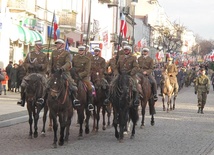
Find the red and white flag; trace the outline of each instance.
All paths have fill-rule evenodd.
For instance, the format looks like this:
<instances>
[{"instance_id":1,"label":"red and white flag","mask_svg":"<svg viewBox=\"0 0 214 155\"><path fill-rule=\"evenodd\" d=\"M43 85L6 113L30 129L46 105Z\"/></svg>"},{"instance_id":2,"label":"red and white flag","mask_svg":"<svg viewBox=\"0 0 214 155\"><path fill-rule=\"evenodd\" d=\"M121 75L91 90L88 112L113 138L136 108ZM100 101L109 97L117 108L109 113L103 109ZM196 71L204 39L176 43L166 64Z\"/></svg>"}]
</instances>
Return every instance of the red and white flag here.
<instances>
[{"instance_id":1,"label":"red and white flag","mask_svg":"<svg viewBox=\"0 0 214 155\"><path fill-rule=\"evenodd\" d=\"M121 18L120 29L120 33L124 39L125 37L126 39L127 29L127 24L125 19L125 15L122 13Z\"/></svg>"},{"instance_id":2,"label":"red and white flag","mask_svg":"<svg viewBox=\"0 0 214 155\"><path fill-rule=\"evenodd\" d=\"M53 24L54 36L54 40L57 40L57 32L58 26L55 14L54 12L53 19Z\"/></svg>"}]
</instances>

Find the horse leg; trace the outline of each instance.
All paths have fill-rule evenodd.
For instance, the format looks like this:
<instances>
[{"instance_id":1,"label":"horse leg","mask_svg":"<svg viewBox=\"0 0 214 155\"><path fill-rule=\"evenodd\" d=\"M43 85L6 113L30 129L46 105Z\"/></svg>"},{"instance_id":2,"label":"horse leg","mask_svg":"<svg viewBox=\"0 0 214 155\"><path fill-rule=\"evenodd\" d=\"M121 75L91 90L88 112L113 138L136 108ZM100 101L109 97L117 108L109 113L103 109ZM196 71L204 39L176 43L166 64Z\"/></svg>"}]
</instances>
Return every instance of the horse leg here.
<instances>
[{"instance_id":1,"label":"horse leg","mask_svg":"<svg viewBox=\"0 0 214 155\"><path fill-rule=\"evenodd\" d=\"M155 107L155 103L153 99L149 99L149 110L151 117L151 125L153 126L155 123L154 118L154 114L156 114Z\"/></svg>"},{"instance_id":2,"label":"horse leg","mask_svg":"<svg viewBox=\"0 0 214 155\"><path fill-rule=\"evenodd\" d=\"M110 122L111 112L111 107L110 106L106 106L108 107L104 107L106 108L108 120L107 124L108 128L110 126Z\"/></svg>"},{"instance_id":3,"label":"horse leg","mask_svg":"<svg viewBox=\"0 0 214 155\"><path fill-rule=\"evenodd\" d=\"M67 113L68 117L66 123L66 130L65 141L67 142L69 138L69 132L72 118L73 114L73 108L72 108L68 111L68 115Z\"/></svg>"},{"instance_id":4,"label":"horse leg","mask_svg":"<svg viewBox=\"0 0 214 155\"><path fill-rule=\"evenodd\" d=\"M57 136L57 131L58 127L57 118L56 114L51 114L51 118L53 119L53 124L54 136L53 147L56 148L57 148L57 139L58 141ZM51 113L53 113L52 111Z\"/></svg>"},{"instance_id":5,"label":"horse leg","mask_svg":"<svg viewBox=\"0 0 214 155\"><path fill-rule=\"evenodd\" d=\"M88 134L89 134L90 130L89 129L89 121L91 113L87 108L86 110L86 114L85 127L85 133Z\"/></svg>"},{"instance_id":6,"label":"horse leg","mask_svg":"<svg viewBox=\"0 0 214 155\"><path fill-rule=\"evenodd\" d=\"M101 129L106 130L106 119L105 121L106 108L107 107L103 106L102 109L103 123L103 128Z\"/></svg>"},{"instance_id":7,"label":"horse leg","mask_svg":"<svg viewBox=\"0 0 214 155\"><path fill-rule=\"evenodd\" d=\"M44 108L43 121L43 125L42 132L41 132L44 137L45 135L45 127L47 116L48 109L47 104Z\"/></svg>"},{"instance_id":8,"label":"horse leg","mask_svg":"<svg viewBox=\"0 0 214 155\"><path fill-rule=\"evenodd\" d=\"M38 136L38 130L37 132L38 129L38 125L37 127L39 118L39 112L41 112L37 109L34 113L34 138L37 138Z\"/></svg>"},{"instance_id":9,"label":"horse leg","mask_svg":"<svg viewBox=\"0 0 214 155\"><path fill-rule=\"evenodd\" d=\"M65 120L68 118L66 118L67 116L67 112L64 114L60 113L59 115L60 129L60 136L58 144L61 146L64 144L64 132L66 124Z\"/></svg>"},{"instance_id":10,"label":"horse leg","mask_svg":"<svg viewBox=\"0 0 214 155\"><path fill-rule=\"evenodd\" d=\"M174 95L173 102L173 111L175 108L175 103L176 97Z\"/></svg>"},{"instance_id":11,"label":"horse leg","mask_svg":"<svg viewBox=\"0 0 214 155\"><path fill-rule=\"evenodd\" d=\"M78 139L82 139L83 135L83 127L84 115L84 111L82 110L85 110L81 107L79 107L83 109L78 109L77 111L78 117L78 121L80 126L79 131Z\"/></svg>"},{"instance_id":12,"label":"horse leg","mask_svg":"<svg viewBox=\"0 0 214 155\"><path fill-rule=\"evenodd\" d=\"M118 124L118 115L115 111L114 113L114 114L113 118L114 116L113 120L113 124L115 131L115 136L119 141L119 133L117 128Z\"/></svg>"},{"instance_id":13,"label":"horse leg","mask_svg":"<svg viewBox=\"0 0 214 155\"><path fill-rule=\"evenodd\" d=\"M32 112L30 108L28 108L29 120L30 131L29 132L29 139L32 139L32 133L33 135L32 129L32 125L33 121L32 116Z\"/></svg>"},{"instance_id":14,"label":"horse leg","mask_svg":"<svg viewBox=\"0 0 214 155\"><path fill-rule=\"evenodd\" d=\"M142 107L141 111L142 117L141 124L140 128L142 129L143 128L145 124L144 125L145 115L145 111L146 105L144 101L141 101L141 107Z\"/></svg>"},{"instance_id":15,"label":"horse leg","mask_svg":"<svg viewBox=\"0 0 214 155\"><path fill-rule=\"evenodd\" d=\"M97 105L97 109L96 122L97 120L96 125L96 131L100 130L99 129L99 125L100 115L100 108L102 107L98 106Z\"/></svg>"},{"instance_id":16,"label":"horse leg","mask_svg":"<svg viewBox=\"0 0 214 155\"><path fill-rule=\"evenodd\" d=\"M165 105L165 96L163 96L162 99L163 107L163 111L165 111L166 110Z\"/></svg>"},{"instance_id":17,"label":"horse leg","mask_svg":"<svg viewBox=\"0 0 214 155\"><path fill-rule=\"evenodd\" d=\"M95 132L96 130L96 116L97 118L96 114L97 116L96 111L97 108L96 107L93 111L93 127L92 132Z\"/></svg>"},{"instance_id":18,"label":"horse leg","mask_svg":"<svg viewBox=\"0 0 214 155\"><path fill-rule=\"evenodd\" d=\"M49 112L49 124L48 131L52 131L53 125L53 120L51 115L50 114Z\"/></svg>"},{"instance_id":19,"label":"horse leg","mask_svg":"<svg viewBox=\"0 0 214 155\"><path fill-rule=\"evenodd\" d=\"M129 138L133 139L135 135L135 129L137 122L139 118L138 112L138 108L133 107L129 110L129 114L131 119L133 123L131 137Z\"/></svg>"}]
</instances>

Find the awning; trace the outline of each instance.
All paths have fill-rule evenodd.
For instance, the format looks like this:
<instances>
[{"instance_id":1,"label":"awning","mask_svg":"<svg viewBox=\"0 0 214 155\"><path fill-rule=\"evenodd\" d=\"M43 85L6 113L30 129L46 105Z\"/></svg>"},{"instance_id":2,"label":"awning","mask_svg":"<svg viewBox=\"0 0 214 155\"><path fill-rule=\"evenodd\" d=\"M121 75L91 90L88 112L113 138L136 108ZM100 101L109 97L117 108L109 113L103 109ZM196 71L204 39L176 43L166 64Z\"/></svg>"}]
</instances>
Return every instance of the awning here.
<instances>
[{"instance_id":1,"label":"awning","mask_svg":"<svg viewBox=\"0 0 214 155\"><path fill-rule=\"evenodd\" d=\"M35 45L34 44L34 42L38 40L41 40L43 43L43 38L41 34L40 33L29 29L22 26L18 25L11 24L11 26L9 30L9 37L11 41L18 41L18 40L22 42L23 42L28 45L29 44Z\"/></svg>"}]
</instances>

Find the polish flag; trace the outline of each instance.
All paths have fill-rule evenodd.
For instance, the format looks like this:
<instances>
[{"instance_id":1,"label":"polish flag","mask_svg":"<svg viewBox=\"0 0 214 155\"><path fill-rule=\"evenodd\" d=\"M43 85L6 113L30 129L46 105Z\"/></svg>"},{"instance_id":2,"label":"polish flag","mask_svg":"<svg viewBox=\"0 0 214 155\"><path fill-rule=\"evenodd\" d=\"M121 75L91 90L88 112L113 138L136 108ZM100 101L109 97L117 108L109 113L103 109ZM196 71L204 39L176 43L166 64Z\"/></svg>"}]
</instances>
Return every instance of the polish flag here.
<instances>
[{"instance_id":1,"label":"polish flag","mask_svg":"<svg viewBox=\"0 0 214 155\"><path fill-rule=\"evenodd\" d=\"M53 18L53 22L54 36L54 41L57 40L57 32L58 26L55 14L55 12Z\"/></svg>"},{"instance_id":2,"label":"polish flag","mask_svg":"<svg viewBox=\"0 0 214 155\"><path fill-rule=\"evenodd\" d=\"M126 39L127 29L127 24L125 19L125 15L122 13L121 17L120 21L121 19L120 28L120 33L124 39L125 37Z\"/></svg>"}]
</instances>

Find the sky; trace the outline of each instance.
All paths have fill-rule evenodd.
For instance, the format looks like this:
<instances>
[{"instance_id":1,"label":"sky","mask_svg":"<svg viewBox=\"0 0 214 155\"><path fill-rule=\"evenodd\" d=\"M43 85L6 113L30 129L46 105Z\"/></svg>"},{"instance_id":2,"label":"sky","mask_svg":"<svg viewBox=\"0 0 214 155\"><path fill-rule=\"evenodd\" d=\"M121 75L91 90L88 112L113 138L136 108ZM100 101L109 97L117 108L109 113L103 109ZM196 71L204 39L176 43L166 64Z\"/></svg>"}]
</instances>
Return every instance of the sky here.
<instances>
[{"instance_id":1,"label":"sky","mask_svg":"<svg viewBox=\"0 0 214 155\"><path fill-rule=\"evenodd\" d=\"M199 35L202 39L210 40L210 39L214 40L214 0L158 0L160 7L161 5L164 9L171 22L177 21L175 23L179 23L183 26L192 31L195 35Z\"/></svg>"}]
</instances>

